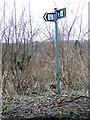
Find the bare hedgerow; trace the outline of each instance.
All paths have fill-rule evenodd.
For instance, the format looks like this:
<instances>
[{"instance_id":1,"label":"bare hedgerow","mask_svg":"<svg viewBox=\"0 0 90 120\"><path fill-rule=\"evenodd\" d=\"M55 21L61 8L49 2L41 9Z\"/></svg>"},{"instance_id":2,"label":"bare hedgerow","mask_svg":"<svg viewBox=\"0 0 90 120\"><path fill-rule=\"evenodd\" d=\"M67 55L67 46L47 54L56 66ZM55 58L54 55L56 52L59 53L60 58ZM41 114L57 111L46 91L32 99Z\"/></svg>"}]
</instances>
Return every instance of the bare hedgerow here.
<instances>
[{"instance_id":1,"label":"bare hedgerow","mask_svg":"<svg viewBox=\"0 0 90 120\"><path fill-rule=\"evenodd\" d=\"M29 86L29 89L32 82L32 66L34 62L33 59L34 52L35 52L33 44L33 41L37 36L39 32L40 26L39 28L37 24L37 26L34 30L32 27L32 19L30 13L30 8L29 11L29 17L30 18L26 19L25 14L25 8L22 12L22 14L19 20L17 22L16 15L16 4L14 1L14 9L13 9L11 18L7 23L6 14L6 9L5 11L6 6L4 4L3 20L4 20L3 24L2 39L3 43L2 48L3 49L2 56L2 66L3 84L3 93L7 93L8 90L8 93L13 94L13 91L14 90L16 92L19 94L24 94L27 90ZM13 87L13 89L12 91L11 88L12 90L11 86Z\"/></svg>"},{"instance_id":2,"label":"bare hedgerow","mask_svg":"<svg viewBox=\"0 0 90 120\"><path fill-rule=\"evenodd\" d=\"M16 16L16 4L14 1L14 8L12 12L11 18L7 21L6 17L5 6L4 4L4 8L3 15L2 36L2 42L3 40L2 49L2 65L3 85L3 93L5 94L7 93L12 96L14 94L23 94L40 93L51 90L50 86L55 86L56 80L56 76L55 51L55 47L54 34L52 29L51 28L49 29L45 24L46 30L47 31L44 30L38 25L34 28L31 14L29 5L29 17L26 17L25 13L25 9L23 9L21 17L17 21ZM60 68L60 77L62 90L69 88L67 89L71 91L74 90L78 90L82 89L87 90L87 82L88 72L87 65L88 61L87 56L88 56L87 51L87 41L83 40L80 40L80 36L83 36L82 28L80 23L80 27L77 41L74 37L75 35L74 31L78 18L77 15L74 20L70 26L67 25L65 20L65 24L61 24L62 28L64 26L63 30L65 35L66 35L67 40L63 38L65 37L59 38L59 48ZM40 37L40 34L43 34L45 38L48 38L42 42L43 41L36 41L36 37ZM71 39L73 35L73 40L69 40ZM62 35L62 33L59 34Z\"/></svg>"}]
</instances>

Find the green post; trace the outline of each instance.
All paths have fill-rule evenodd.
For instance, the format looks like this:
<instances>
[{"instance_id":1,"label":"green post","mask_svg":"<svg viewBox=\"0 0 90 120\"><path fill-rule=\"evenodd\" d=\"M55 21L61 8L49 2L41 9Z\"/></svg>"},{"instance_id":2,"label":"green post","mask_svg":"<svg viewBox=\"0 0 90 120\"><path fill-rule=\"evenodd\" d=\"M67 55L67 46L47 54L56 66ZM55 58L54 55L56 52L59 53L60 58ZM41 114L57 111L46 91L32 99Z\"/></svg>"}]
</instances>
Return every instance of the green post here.
<instances>
[{"instance_id":1,"label":"green post","mask_svg":"<svg viewBox=\"0 0 90 120\"><path fill-rule=\"evenodd\" d=\"M56 12L57 8L53 9L55 10L55 30L56 44L56 80L57 84L56 89L57 87L57 93L60 94L60 70L59 57L59 46L58 42L59 44L58 39L58 28L57 17L57 13Z\"/></svg>"}]
</instances>

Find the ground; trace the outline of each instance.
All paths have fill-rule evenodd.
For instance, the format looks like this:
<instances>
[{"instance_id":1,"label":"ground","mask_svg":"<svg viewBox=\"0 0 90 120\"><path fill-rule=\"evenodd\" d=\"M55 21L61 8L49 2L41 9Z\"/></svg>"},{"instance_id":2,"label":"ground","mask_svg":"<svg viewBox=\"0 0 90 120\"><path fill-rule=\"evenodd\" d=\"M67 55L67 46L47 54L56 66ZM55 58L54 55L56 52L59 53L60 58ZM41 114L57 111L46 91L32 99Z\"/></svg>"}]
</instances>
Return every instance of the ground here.
<instances>
[{"instance_id":1,"label":"ground","mask_svg":"<svg viewBox=\"0 0 90 120\"><path fill-rule=\"evenodd\" d=\"M9 118L9 119L10 120L10 118L24 118L22 119L26 118L43 117L48 117L48 120L52 115L52 117L57 118L61 120L61 118L65 118L65 120L69 119L72 120L80 119L80 120L84 119L86 120L90 120L89 118L90 116L90 104L89 106L90 101L90 97L86 95L82 95L78 94L74 95L75 94L71 95L66 94L58 95L54 92L46 92L40 95L34 94L32 94L32 96L21 95L23 96L18 95L10 97L9 96L5 97L3 97L3 106L2 119Z\"/></svg>"}]
</instances>

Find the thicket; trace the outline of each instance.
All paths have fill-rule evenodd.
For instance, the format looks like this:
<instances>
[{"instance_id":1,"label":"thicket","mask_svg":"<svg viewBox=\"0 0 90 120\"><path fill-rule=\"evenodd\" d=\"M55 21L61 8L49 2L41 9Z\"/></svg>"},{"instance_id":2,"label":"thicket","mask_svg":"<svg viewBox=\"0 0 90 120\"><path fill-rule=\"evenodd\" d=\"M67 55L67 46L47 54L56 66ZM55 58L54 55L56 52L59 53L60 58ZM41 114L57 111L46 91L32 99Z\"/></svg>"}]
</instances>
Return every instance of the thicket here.
<instances>
[{"instance_id":1,"label":"thicket","mask_svg":"<svg viewBox=\"0 0 90 120\"><path fill-rule=\"evenodd\" d=\"M25 10L22 11L22 14L19 20L17 22L16 15L16 5L14 1L14 6L11 18L10 18L7 23L5 11L6 12L5 7L6 9L5 2L4 5L3 16L3 20L0 24L1 33L2 47L2 68L3 88L3 94L7 94L7 93L11 95L15 93L20 94L25 94L29 95L33 92L40 93L42 93L51 89L50 86L55 84L56 75L55 70L56 72L55 57L55 42L53 37L52 37L54 33L49 31L50 30L46 27L47 31L47 35L39 25L36 25L36 27L33 27L32 19L30 9L29 10L29 18L28 16L26 20L25 14ZM73 38L73 40L70 40L71 34L73 31L74 25L78 18L79 17L76 17L67 32L67 39L59 39L59 47L60 67L60 73L62 90L71 90L69 91L76 90L81 90L87 91L88 89L88 41L83 39L81 40L80 41L80 37L82 33L82 25L80 22L80 27L78 39L77 40ZM48 40L45 41L45 39L41 41L36 41L37 37L42 33L46 36Z\"/></svg>"}]
</instances>

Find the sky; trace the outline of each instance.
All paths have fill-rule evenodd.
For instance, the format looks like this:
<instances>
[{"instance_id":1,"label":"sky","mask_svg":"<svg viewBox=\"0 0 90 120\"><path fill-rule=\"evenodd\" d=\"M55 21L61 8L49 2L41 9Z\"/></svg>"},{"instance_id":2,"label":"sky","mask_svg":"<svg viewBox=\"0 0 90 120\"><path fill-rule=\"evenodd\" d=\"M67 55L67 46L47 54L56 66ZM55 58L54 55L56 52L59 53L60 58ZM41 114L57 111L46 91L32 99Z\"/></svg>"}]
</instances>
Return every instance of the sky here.
<instances>
[{"instance_id":1,"label":"sky","mask_svg":"<svg viewBox=\"0 0 90 120\"><path fill-rule=\"evenodd\" d=\"M75 18L75 16L80 16L82 12L83 20L83 24L86 28L88 21L88 3L90 0L15 0L16 3L17 18L18 20L19 16L21 16L22 11L25 7L26 13L28 16L29 5L29 1L30 3L31 14L34 21L40 21L38 22L43 23L44 21L43 17L44 13L48 12L46 13L54 12L54 8L61 9L65 7L66 7L67 12L66 15L66 19L68 20L68 24L72 24L71 23ZM13 5L14 1L14 0L0 0L0 16L2 16L2 12L4 4L4 1L6 1L6 10L7 18L9 18L11 16L14 4ZM48 24L47 22L46 24Z\"/></svg>"},{"instance_id":2,"label":"sky","mask_svg":"<svg viewBox=\"0 0 90 120\"><path fill-rule=\"evenodd\" d=\"M79 7L80 7L78 12L80 12L82 8L83 4L84 5L83 9L84 15L87 14L87 4L89 0L44 0L46 1L41 0L15 0L16 1L17 12L18 16L19 14L22 10L22 8L26 7L27 10L29 6L29 1L30 1L31 7L31 13L32 13L34 18L37 17L35 18L39 17L37 18L42 18L43 14L46 12L53 12L53 11L56 6L59 10L60 9L64 7L68 7L67 8L68 13L67 14L69 13L70 15L70 10L74 11L75 14L79 5ZM13 2L14 0L5 0L7 2L7 7L8 7L10 11L8 11L9 13L9 15L13 8ZM3 6L4 2L4 0L1 0L0 1L0 10Z\"/></svg>"}]
</instances>

